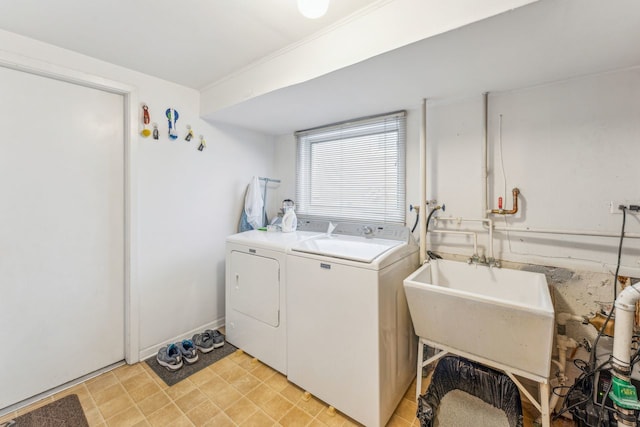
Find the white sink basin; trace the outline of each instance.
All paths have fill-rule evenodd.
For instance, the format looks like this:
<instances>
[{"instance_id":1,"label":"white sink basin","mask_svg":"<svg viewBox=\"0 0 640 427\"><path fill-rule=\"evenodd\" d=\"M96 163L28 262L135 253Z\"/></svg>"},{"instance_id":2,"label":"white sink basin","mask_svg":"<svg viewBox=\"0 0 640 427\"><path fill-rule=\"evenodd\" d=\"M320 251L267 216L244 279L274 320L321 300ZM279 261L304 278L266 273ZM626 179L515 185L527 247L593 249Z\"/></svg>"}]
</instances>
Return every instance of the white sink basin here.
<instances>
[{"instance_id":1,"label":"white sink basin","mask_svg":"<svg viewBox=\"0 0 640 427\"><path fill-rule=\"evenodd\" d=\"M435 345L450 351L464 353L502 365L520 375L549 378L554 327L554 311L544 274L516 270L492 268L445 260L435 260L423 266L403 281L416 334Z\"/></svg>"}]
</instances>

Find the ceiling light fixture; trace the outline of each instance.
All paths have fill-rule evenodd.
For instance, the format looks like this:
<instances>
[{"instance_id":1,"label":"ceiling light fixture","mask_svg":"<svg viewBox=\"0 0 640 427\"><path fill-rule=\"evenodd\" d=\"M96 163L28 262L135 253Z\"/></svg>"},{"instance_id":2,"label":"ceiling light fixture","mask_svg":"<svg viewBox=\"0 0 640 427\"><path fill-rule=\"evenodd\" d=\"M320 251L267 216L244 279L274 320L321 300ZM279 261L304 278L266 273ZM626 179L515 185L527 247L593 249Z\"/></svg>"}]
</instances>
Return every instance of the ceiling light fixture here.
<instances>
[{"instance_id":1,"label":"ceiling light fixture","mask_svg":"<svg viewBox=\"0 0 640 427\"><path fill-rule=\"evenodd\" d=\"M298 8L301 14L307 18L312 19L316 19L322 17L327 12L330 0L297 0Z\"/></svg>"}]
</instances>

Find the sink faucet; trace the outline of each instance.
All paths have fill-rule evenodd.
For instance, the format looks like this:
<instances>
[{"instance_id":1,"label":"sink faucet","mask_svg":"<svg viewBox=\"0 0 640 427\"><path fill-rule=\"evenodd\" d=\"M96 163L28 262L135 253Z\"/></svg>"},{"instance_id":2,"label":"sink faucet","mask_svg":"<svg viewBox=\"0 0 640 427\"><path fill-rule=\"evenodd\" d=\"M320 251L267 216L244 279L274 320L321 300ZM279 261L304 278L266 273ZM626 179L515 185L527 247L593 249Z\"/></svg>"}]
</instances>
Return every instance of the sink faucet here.
<instances>
[{"instance_id":1,"label":"sink faucet","mask_svg":"<svg viewBox=\"0 0 640 427\"><path fill-rule=\"evenodd\" d=\"M467 261L468 264L482 265L487 263L486 262L484 255L482 256L480 256L476 253L474 253Z\"/></svg>"},{"instance_id":2,"label":"sink faucet","mask_svg":"<svg viewBox=\"0 0 640 427\"><path fill-rule=\"evenodd\" d=\"M495 259L496 258L489 258L487 259L484 255L480 256L478 254L474 254L467 260L468 264L483 265L485 265L491 268L492 267L500 268L501 266L500 261Z\"/></svg>"},{"instance_id":3,"label":"sink faucet","mask_svg":"<svg viewBox=\"0 0 640 427\"><path fill-rule=\"evenodd\" d=\"M330 221L329 222L327 230L327 236L330 237L332 236L332 233L337 226L337 224L335 224Z\"/></svg>"}]
</instances>

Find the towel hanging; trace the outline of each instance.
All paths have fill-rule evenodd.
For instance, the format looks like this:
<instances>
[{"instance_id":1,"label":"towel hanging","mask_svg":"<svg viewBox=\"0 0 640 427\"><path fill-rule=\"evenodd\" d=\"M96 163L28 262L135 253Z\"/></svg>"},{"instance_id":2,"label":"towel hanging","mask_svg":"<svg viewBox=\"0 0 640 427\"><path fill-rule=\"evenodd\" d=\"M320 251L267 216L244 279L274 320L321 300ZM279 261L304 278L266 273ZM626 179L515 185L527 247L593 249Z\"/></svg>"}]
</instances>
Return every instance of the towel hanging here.
<instances>
[{"instance_id":1,"label":"towel hanging","mask_svg":"<svg viewBox=\"0 0 640 427\"><path fill-rule=\"evenodd\" d=\"M261 193L260 184L257 176L254 176L249 185L245 198L245 203L244 210L246 214L247 221L253 229L258 229L264 225L264 202Z\"/></svg>"}]
</instances>

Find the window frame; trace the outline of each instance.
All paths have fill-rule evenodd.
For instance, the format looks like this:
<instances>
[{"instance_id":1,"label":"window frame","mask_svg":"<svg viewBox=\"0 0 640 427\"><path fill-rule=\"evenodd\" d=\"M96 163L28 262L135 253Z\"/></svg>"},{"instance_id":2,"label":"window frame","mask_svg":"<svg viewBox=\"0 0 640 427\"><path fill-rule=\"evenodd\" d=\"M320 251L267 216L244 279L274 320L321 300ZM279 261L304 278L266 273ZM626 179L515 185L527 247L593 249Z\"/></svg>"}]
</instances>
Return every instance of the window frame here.
<instances>
[{"instance_id":1,"label":"window frame","mask_svg":"<svg viewBox=\"0 0 640 427\"><path fill-rule=\"evenodd\" d=\"M299 215L319 219L329 219L339 221L367 221L385 223L406 224L406 111L398 111L379 115L365 117L296 132L296 191L297 211ZM341 153L346 150L354 155L358 150L345 144L345 150L340 147L341 143L347 144L349 140L356 141L360 138L364 144L382 146L375 153L355 155L354 164L362 169L368 167L375 168L379 173L369 181L361 179L364 175L360 175L357 181L352 177L353 188L360 188L360 192L351 193L352 203L346 197L335 199L339 202L323 211L323 207L313 203L313 198L320 195L313 192L315 171L323 166L322 161L314 163L314 148L321 143L334 143ZM335 161L341 165L349 164L349 158L342 154ZM347 186L333 183L340 189L348 188L349 182ZM396 134L394 140L388 140L389 134ZM382 197L382 208L379 202L372 201ZM348 206L358 201L362 206ZM338 181L348 178L343 173ZM322 160L327 163L329 156L324 156ZM374 193L370 200L365 194ZM325 191L324 200L329 200ZM324 185L328 185L326 178ZM393 156L388 158L390 152Z\"/></svg>"}]
</instances>

